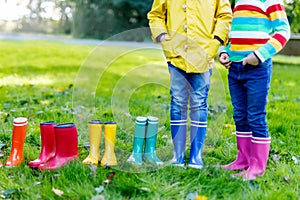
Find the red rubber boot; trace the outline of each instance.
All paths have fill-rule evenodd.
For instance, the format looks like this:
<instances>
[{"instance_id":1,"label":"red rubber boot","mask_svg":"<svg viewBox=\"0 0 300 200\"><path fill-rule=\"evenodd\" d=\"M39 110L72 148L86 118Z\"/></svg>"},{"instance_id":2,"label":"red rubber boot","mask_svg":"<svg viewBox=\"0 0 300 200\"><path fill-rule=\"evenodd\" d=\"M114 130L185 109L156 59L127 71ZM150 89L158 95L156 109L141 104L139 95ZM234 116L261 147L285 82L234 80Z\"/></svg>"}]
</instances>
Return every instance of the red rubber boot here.
<instances>
[{"instance_id":1,"label":"red rubber boot","mask_svg":"<svg viewBox=\"0 0 300 200\"><path fill-rule=\"evenodd\" d=\"M54 126L55 137L56 143L56 152L54 157L52 158L47 162L43 164L39 165L38 169L43 170L54 170L58 168L63 167L66 163L70 162L75 159L78 159L78 144L77 131L76 127L74 123L68 123L64 124L61 124Z\"/></svg>"},{"instance_id":2,"label":"red rubber boot","mask_svg":"<svg viewBox=\"0 0 300 200\"><path fill-rule=\"evenodd\" d=\"M29 166L32 168L38 168L39 165L45 163L53 157L55 156L56 148L55 139L54 126L57 124L54 122L42 122L41 124L40 122L41 141L41 152L39 157L33 161L29 162L28 165Z\"/></svg>"}]
</instances>

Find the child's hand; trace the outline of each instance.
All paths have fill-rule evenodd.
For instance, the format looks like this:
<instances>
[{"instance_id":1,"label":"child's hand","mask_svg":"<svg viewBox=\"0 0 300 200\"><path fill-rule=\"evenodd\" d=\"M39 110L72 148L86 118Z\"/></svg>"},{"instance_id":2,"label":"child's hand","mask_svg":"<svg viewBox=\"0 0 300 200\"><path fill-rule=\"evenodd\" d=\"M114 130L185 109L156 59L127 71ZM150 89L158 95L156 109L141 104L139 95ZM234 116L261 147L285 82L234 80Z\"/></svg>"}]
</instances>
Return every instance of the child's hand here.
<instances>
[{"instance_id":1,"label":"child's hand","mask_svg":"<svg viewBox=\"0 0 300 200\"><path fill-rule=\"evenodd\" d=\"M220 63L225 66L225 68L229 69L230 67L230 63L231 65L232 61L228 60L229 56L227 53L221 53L220 57L219 58Z\"/></svg>"},{"instance_id":2,"label":"child's hand","mask_svg":"<svg viewBox=\"0 0 300 200\"><path fill-rule=\"evenodd\" d=\"M244 59L242 64L245 65L250 64L248 65L253 65L255 66L259 64L259 60L258 59L255 55L256 54L252 53L250 54Z\"/></svg>"},{"instance_id":3,"label":"child's hand","mask_svg":"<svg viewBox=\"0 0 300 200\"><path fill-rule=\"evenodd\" d=\"M160 41L158 42L163 42L171 40L170 39L170 38L168 34L165 34L160 37Z\"/></svg>"}]
</instances>

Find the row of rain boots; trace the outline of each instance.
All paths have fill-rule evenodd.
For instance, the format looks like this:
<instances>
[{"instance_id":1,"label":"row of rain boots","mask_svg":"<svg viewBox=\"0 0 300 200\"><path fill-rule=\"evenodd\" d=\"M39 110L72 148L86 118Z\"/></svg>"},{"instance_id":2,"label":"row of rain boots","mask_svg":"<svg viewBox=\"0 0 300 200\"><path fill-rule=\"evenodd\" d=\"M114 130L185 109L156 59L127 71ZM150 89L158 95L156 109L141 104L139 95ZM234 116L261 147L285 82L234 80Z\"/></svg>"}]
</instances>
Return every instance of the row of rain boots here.
<instances>
[{"instance_id":1,"label":"row of rain boots","mask_svg":"<svg viewBox=\"0 0 300 200\"><path fill-rule=\"evenodd\" d=\"M56 122L51 121L40 123L41 144L41 151L38 158L28 163L28 165L32 168L43 170L53 170L62 167L67 163L75 159L78 159L78 139L76 127L74 123L56 124ZM88 128L90 143L90 148L89 155L83 160L83 164L98 164L100 162L101 166L113 166L117 165L117 161L114 150L116 135L116 122L107 122L103 124L100 120L91 120L88 124ZM144 157L144 161L155 163L159 165L164 163L156 156L156 143L158 128L158 118L154 117L137 117L135 125L133 150L131 155L127 161L141 166ZM24 158L23 149L26 136L26 130L28 122L26 118L15 118L12 137L12 149L10 155L5 164L6 167L11 167L20 166ZM100 153L99 149L100 145L103 125L104 125L105 149L103 157L100 159Z\"/></svg>"},{"instance_id":2,"label":"row of rain boots","mask_svg":"<svg viewBox=\"0 0 300 200\"><path fill-rule=\"evenodd\" d=\"M56 169L63 166L74 159L78 159L78 146L77 131L76 127L74 123L58 124L54 122L44 122L40 124L41 137L42 145L40 156L35 160L28 163L29 167L36 168L43 170L51 170ZM24 159L24 144L26 136L26 131L28 122L27 118L20 117L14 119L12 137L12 146L10 154L8 158L5 163L5 167L9 168L12 167L20 166Z\"/></svg>"},{"instance_id":3,"label":"row of rain boots","mask_svg":"<svg viewBox=\"0 0 300 200\"><path fill-rule=\"evenodd\" d=\"M61 167L73 160L78 158L78 139L76 127L74 123L58 124L54 122L40 122L41 142L41 151L39 157L35 160L28 163L30 167L42 170L53 170ZM245 180L252 180L264 174L269 153L270 143L270 138L260 138L252 137L252 132L237 132L237 146L238 150L237 159L233 162L227 165L223 165L222 168L228 170L247 170L235 175L241 177ZM156 143L158 128L158 118L149 116L151 117L137 117L135 123L133 149L131 154L127 161L138 165L142 165L143 159L147 162L151 162L160 165L164 163L156 156ZM24 158L23 149L26 136L26 130L28 122L27 118L15 118L12 135L12 145L11 152L5 163L5 167L11 167L20 166ZM100 160L100 153L99 149L101 140L103 122L96 120L91 120L88 124L88 128L90 143L90 151L88 156L83 162L83 164L97 164ZM104 122L105 150L104 155L101 161L101 166L111 166L118 165L114 151L116 136L116 122Z\"/></svg>"},{"instance_id":4,"label":"row of rain boots","mask_svg":"<svg viewBox=\"0 0 300 200\"><path fill-rule=\"evenodd\" d=\"M137 165L142 165L143 160L143 156L146 162L154 163L158 165L162 165L164 163L157 157L156 152L156 144L158 128L158 118L150 116L148 117L144 117L140 116L136 118L135 125L134 135L133 148L132 152L130 156L126 161ZM144 151L144 157L143 154L143 149Z\"/></svg>"},{"instance_id":5,"label":"row of rain boots","mask_svg":"<svg viewBox=\"0 0 300 200\"><path fill-rule=\"evenodd\" d=\"M41 151L38 158L28 163L31 168L43 170L53 170L62 167L67 163L75 159L78 159L78 136L76 127L74 123L58 124L52 121L50 122L44 122L40 123L41 145ZM20 166L24 159L24 154L23 152L26 135L26 131L28 120L25 118L15 118L12 136L12 147L10 155L5 164L6 167L13 167ZM89 135L90 139L90 152L87 158L82 162L85 164L97 164L100 160L99 148L101 139L102 129L103 122L97 120L91 120L88 124ZM112 166L117 165L117 160L114 152L114 148L116 136L116 122L104 122L105 132L105 152L101 162L101 166Z\"/></svg>"},{"instance_id":6,"label":"row of rain boots","mask_svg":"<svg viewBox=\"0 0 300 200\"><path fill-rule=\"evenodd\" d=\"M90 145L89 155L83 160L82 164L93 165L91 164L97 165L100 161L101 166L113 166L117 165L117 161L114 150L115 143L116 137L116 128L117 126L115 122L105 122L104 125L105 148L104 154L101 160L100 157L100 151L99 151L101 140L102 131L103 123L99 120L91 120L88 124L88 131L89 135Z\"/></svg>"}]
</instances>

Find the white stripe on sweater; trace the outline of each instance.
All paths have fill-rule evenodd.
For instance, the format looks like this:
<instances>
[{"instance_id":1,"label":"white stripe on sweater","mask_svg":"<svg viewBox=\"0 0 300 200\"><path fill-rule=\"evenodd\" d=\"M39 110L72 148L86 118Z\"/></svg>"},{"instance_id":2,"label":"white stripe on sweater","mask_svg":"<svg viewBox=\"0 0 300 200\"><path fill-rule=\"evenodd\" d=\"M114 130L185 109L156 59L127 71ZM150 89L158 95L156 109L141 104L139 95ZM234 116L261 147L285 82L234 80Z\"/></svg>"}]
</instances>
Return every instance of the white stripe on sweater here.
<instances>
[{"instance_id":1,"label":"white stripe on sweater","mask_svg":"<svg viewBox=\"0 0 300 200\"><path fill-rule=\"evenodd\" d=\"M232 31L229 33L229 37L232 38L247 38L252 37L250 38L265 39L269 39L271 38L269 34L265 32L257 31L252 31L246 30L248 31Z\"/></svg>"},{"instance_id":2,"label":"white stripe on sweater","mask_svg":"<svg viewBox=\"0 0 300 200\"><path fill-rule=\"evenodd\" d=\"M264 2L258 1L251 1L249 4L249 0L239 0L236 5L236 6L239 5L251 5L259 8L265 12L266 12L267 9L271 6L277 4L279 4L283 5L283 1L279 0L268 0Z\"/></svg>"}]
</instances>

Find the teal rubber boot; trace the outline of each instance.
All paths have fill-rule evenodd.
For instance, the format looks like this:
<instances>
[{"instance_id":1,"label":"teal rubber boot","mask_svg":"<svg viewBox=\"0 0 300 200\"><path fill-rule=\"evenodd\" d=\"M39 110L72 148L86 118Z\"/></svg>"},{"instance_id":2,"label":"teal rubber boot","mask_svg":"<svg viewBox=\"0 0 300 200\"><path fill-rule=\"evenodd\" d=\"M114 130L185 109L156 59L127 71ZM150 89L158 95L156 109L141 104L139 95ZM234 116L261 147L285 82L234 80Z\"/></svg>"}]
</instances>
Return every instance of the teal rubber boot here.
<instances>
[{"instance_id":1,"label":"teal rubber boot","mask_svg":"<svg viewBox=\"0 0 300 200\"><path fill-rule=\"evenodd\" d=\"M162 165L164 163L157 157L156 152L156 144L158 129L158 118L150 116L147 119L147 126L146 137L145 152L144 157L146 162L150 162L155 163L158 165Z\"/></svg>"},{"instance_id":2,"label":"teal rubber boot","mask_svg":"<svg viewBox=\"0 0 300 200\"><path fill-rule=\"evenodd\" d=\"M130 162L137 165L142 165L142 160L143 146L145 138L146 127L147 119L146 117L137 117L136 119L134 135L133 148L132 154L130 156L127 160L127 162Z\"/></svg>"}]
</instances>

